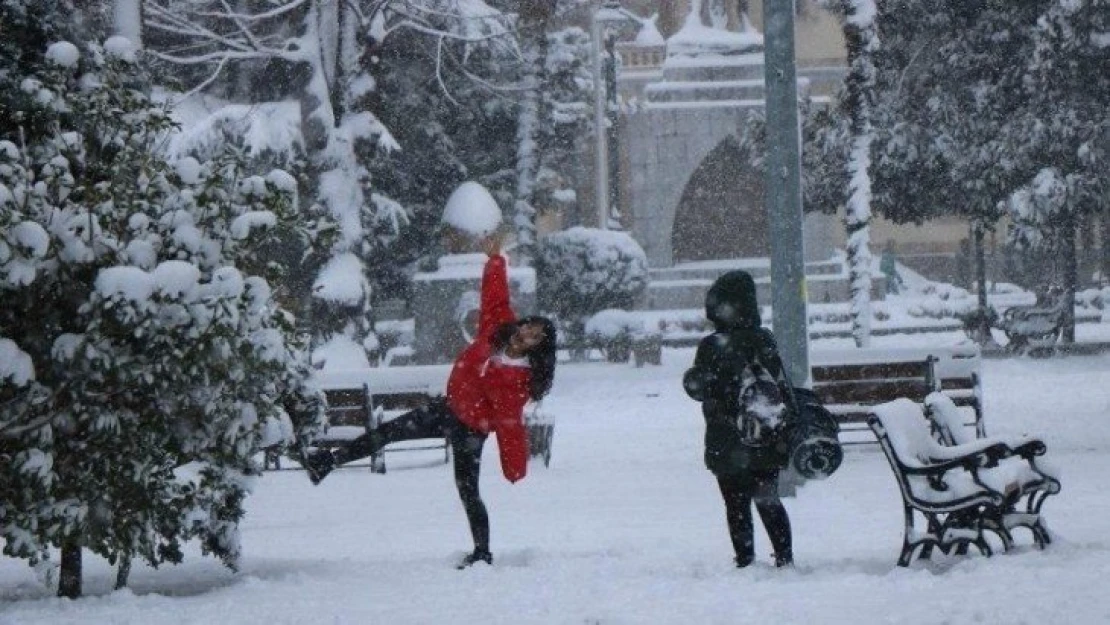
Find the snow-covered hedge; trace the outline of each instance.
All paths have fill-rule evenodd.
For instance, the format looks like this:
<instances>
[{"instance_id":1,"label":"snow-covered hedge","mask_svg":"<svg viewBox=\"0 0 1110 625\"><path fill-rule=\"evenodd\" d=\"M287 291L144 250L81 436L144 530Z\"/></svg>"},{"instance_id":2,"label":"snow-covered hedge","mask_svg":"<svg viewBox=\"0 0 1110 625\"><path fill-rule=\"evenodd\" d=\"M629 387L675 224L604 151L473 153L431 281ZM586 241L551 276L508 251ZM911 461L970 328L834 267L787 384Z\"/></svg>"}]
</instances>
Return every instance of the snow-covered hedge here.
<instances>
[{"instance_id":1,"label":"snow-covered hedge","mask_svg":"<svg viewBox=\"0 0 1110 625\"><path fill-rule=\"evenodd\" d=\"M606 343L616 341L648 338L653 337L661 337L663 333L662 322L652 324L644 315L620 309L606 309L590 317L585 323L585 335L591 342Z\"/></svg>"},{"instance_id":2,"label":"snow-covered hedge","mask_svg":"<svg viewBox=\"0 0 1110 625\"><path fill-rule=\"evenodd\" d=\"M642 295L648 284L647 260L643 249L626 233L613 231L576 227L549 235L541 241L537 261L538 295L541 308L579 326L584 323L585 318L607 308L632 309Z\"/></svg>"},{"instance_id":3,"label":"snow-covered hedge","mask_svg":"<svg viewBox=\"0 0 1110 625\"><path fill-rule=\"evenodd\" d=\"M961 318L965 316L976 307L976 301L966 289L942 283L931 283L922 290L925 297L907 309L908 315L916 317L943 318Z\"/></svg>"}]
</instances>

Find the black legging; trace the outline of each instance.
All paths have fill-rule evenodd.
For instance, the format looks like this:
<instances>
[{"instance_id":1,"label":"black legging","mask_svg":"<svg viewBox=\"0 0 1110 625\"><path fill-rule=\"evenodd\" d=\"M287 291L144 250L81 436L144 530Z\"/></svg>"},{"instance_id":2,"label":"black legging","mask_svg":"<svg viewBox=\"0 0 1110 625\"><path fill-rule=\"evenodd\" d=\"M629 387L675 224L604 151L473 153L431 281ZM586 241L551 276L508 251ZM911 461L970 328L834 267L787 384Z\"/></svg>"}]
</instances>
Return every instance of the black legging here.
<instances>
[{"instance_id":1,"label":"black legging","mask_svg":"<svg viewBox=\"0 0 1110 625\"><path fill-rule=\"evenodd\" d=\"M395 442L445 436L450 443L454 459L455 483L467 516L476 551L489 552L489 527L488 514L479 492L479 477L482 451L487 435L476 431L461 423L449 408L445 400L439 399L381 424L371 432L354 439L349 445L335 453L336 464L342 464L371 456L386 445Z\"/></svg>"},{"instance_id":2,"label":"black legging","mask_svg":"<svg viewBox=\"0 0 1110 625\"><path fill-rule=\"evenodd\" d=\"M726 508L726 516L731 540L735 551L737 562L743 564L754 560L753 520L751 510L753 501L775 552L776 561L792 561L792 538L789 517L779 497L757 497L752 494L760 490L773 487L777 474L753 476L748 474L738 477L718 476L718 483Z\"/></svg>"}]
</instances>

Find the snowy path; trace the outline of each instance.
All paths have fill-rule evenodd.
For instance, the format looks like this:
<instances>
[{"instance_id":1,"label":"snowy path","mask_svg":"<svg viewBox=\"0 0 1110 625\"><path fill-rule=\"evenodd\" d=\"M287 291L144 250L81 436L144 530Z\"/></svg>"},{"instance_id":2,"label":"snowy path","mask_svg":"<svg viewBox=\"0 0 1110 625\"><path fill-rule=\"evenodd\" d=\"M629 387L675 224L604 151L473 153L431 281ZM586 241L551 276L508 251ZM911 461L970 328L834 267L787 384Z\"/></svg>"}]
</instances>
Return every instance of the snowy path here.
<instances>
[{"instance_id":1,"label":"snowy path","mask_svg":"<svg viewBox=\"0 0 1110 625\"><path fill-rule=\"evenodd\" d=\"M191 553L183 566L135 570L131 591L110 593L111 571L103 562L88 561L87 591L94 596L75 603L48 597L22 562L0 560L0 624L121 623L337 624L450 623L920 623L1110 623L1110 600L1102 590L1110 574L1110 495L1103 486L1110 462L1110 356L1078 357L1049 361L985 361L987 425L996 433L1043 433L1053 460L1063 471L1064 493L1048 501L1044 512L1059 540L1044 554L1025 547L1012 554L941 561L904 570L894 566L901 540L900 501L884 458L876 450L851 452L843 468L827 482L808 485L787 503L795 529L797 570L779 571L769 566L766 539L757 528L758 565L743 571L732 569L722 509L713 481L700 463L702 424L695 404L685 399L677 382L693 350L666 350L663 366L640 369L595 363L562 367L547 408L558 416L552 467L535 467L527 480L513 487L501 479L494 449L487 449L482 490L491 511L496 566L460 572L450 566L470 543L447 467L426 465L430 457L392 455L390 474L379 477L362 468L342 470L314 489L299 470L267 474L257 485L243 529L245 560L238 574Z\"/></svg>"}]
</instances>

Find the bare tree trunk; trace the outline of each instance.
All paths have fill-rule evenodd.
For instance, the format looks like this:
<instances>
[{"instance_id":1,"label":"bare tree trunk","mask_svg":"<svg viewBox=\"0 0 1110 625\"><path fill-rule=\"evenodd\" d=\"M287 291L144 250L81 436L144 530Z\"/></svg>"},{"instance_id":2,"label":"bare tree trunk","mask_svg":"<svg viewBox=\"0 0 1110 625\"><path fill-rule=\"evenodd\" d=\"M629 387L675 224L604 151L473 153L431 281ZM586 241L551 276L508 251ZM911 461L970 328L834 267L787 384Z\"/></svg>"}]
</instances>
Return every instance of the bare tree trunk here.
<instances>
[{"instance_id":1,"label":"bare tree trunk","mask_svg":"<svg viewBox=\"0 0 1110 625\"><path fill-rule=\"evenodd\" d=\"M547 28L554 9L555 0L526 0L520 4L520 38L526 64L525 89L518 116L517 141L517 181L514 206L513 225L517 241L520 261L526 265L531 265L535 255L536 236L535 214L535 185L539 170L539 144L541 126L546 114L542 94L547 54Z\"/></svg>"},{"instance_id":2,"label":"bare tree trunk","mask_svg":"<svg viewBox=\"0 0 1110 625\"><path fill-rule=\"evenodd\" d=\"M62 547L59 579L58 596L73 599L81 597L82 593L82 551L80 546L69 541Z\"/></svg>"},{"instance_id":3,"label":"bare tree trunk","mask_svg":"<svg viewBox=\"0 0 1110 625\"><path fill-rule=\"evenodd\" d=\"M975 259L975 272L977 287L979 319L978 328L972 338L981 345L988 343L990 339L990 321L987 313L989 309L987 295L987 286L985 248L985 227L977 221L973 226L973 251Z\"/></svg>"},{"instance_id":4,"label":"bare tree trunk","mask_svg":"<svg viewBox=\"0 0 1110 625\"><path fill-rule=\"evenodd\" d=\"M119 590L127 587L128 580L131 569L132 559L126 556L121 556L118 564L116 580L114 588Z\"/></svg>"},{"instance_id":5,"label":"bare tree trunk","mask_svg":"<svg viewBox=\"0 0 1110 625\"><path fill-rule=\"evenodd\" d=\"M1061 341L1066 344L1075 343L1075 299L1077 288L1078 268L1076 232L1077 228L1075 211L1066 211L1061 217L1063 222L1061 230L1061 245L1063 254L1062 299L1063 313L1061 322L1062 328Z\"/></svg>"},{"instance_id":6,"label":"bare tree trunk","mask_svg":"<svg viewBox=\"0 0 1110 625\"><path fill-rule=\"evenodd\" d=\"M845 81L849 114L852 151L848 166L849 194L845 217L845 225L848 238L846 247L850 289L853 336L857 347L869 347L871 342L871 291L872 283L870 241L871 202L870 163L870 150L872 139L871 112L874 100L874 69L871 58L879 46L873 18L861 21L857 15L858 5L852 0L844 0L843 7L845 19L843 27L848 57L848 75Z\"/></svg>"}]
</instances>

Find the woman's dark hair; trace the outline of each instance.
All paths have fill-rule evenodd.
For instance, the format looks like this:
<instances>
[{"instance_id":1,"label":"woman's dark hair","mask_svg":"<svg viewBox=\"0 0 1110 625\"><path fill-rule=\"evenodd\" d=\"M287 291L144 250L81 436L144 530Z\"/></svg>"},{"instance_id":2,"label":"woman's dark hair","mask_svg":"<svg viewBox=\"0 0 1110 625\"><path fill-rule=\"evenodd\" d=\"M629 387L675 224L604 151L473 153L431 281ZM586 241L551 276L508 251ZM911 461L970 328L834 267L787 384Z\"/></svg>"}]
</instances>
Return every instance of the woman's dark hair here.
<instances>
[{"instance_id":1,"label":"woman's dark hair","mask_svg":"<svg viewBox=\"0 0 1110 625\"><path fill-rule=\"evenodd\" d=\"M530 398L538 402L551 390L557 358L557 331L553 321L542 316L529 316L504 324L496 330L491 339L492 346L497 350L504 349L518 326L532 324L541 326L543 339L526 353L531 371L531 380L529 392Z\"/></svg>"}]
</instances>

